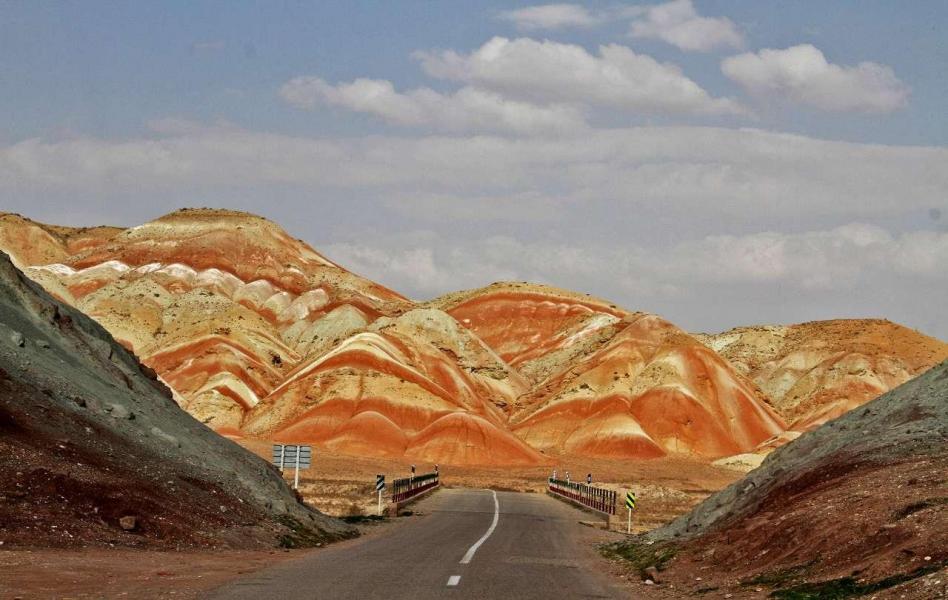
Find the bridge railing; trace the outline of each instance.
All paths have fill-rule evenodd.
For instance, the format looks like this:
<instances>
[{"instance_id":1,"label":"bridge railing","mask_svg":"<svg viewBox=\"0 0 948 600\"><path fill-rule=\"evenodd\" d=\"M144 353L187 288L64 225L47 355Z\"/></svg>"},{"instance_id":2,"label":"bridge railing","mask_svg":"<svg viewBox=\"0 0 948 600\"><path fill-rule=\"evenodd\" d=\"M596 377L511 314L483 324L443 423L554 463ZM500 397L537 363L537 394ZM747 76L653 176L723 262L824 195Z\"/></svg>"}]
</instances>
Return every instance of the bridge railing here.
<instances>
[{"instance_id":1,"label":"bridge railing","mask_svg":"<svg viewBox=\"0 0 948 600\"><path fill-rule=\"evenodd\" d=\"M617 491L597 487L578 482L570 482L550 477L548 481L549 485L549 492L570 499L594 510L610 515L616 515Z\"/></svg>"},{"instance_id":2,"label":"bridge railing","mask_svg":"<svg viewBox=\"0 0 948 600\"><path fill-rule=\"evenodd\" d=\"M438 471L407 478L397 479L392 482L392 502L397 503L402 502L435 487L437 487L440 483Z\"/></svg>"}]
</instances>

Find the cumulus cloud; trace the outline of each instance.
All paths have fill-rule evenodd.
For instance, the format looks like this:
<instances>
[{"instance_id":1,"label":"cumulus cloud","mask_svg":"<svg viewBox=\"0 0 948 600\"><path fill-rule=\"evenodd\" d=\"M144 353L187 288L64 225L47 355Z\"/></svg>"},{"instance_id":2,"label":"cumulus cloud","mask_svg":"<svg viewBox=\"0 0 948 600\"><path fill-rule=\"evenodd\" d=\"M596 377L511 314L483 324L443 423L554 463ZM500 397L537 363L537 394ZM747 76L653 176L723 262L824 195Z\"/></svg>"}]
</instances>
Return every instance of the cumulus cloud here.
<instances>
[{"instance_id":1,"label":"cumulus cloud","mask_svg":"<svg viewBox=\"0 0 948 600\"><path fill-rule=\"evenodd\" d=\"M566 208L568 201L532 189L505 195L486 195L464 196L448 192L440 193L411 192L397 195L385 201L387 207L397 212L421 221L444 222L460 221L469 222L485 221L528 222L560 221L567 215Z\"/></svg>"},{"instance_id":2,"label":"cumulus cloud","mask_svg":"<svg viewBox=\"0 0 948 600\"><path fill-rule=\"evenodd\" d=\"M647 246L628 242L621 244L576 244L568 240L526 241L508 236L493 236L477 240L459 240L431 232L373 238L371 244L341 243L325 246L326 255L352 269L421 299L501 280L533 281L591 292L634 309L653 310L689 327L724 328L743 323L805 320L835 316L886 316L911 323L926 322L930 333L946 333L931 330L924 307L927 302L919 290L946 290L948 273L941 267L948 258L948 232L920 231L895 235L877 226L854 222L840 227L795 233L761 232L738 236L710 236L666 246ZM869 292L865 298L852 298L856 290Z\"/></svg>"},{"instance_id":3,"label":"cumulus cloud","mask_svg":"<svg viewBox=\"0 0 948 600\"><path fill-rule=\"evenodd\" d=\"M331 195L340 189L367 197L391 197L400 194L448 195L459 198L517 198L529 192L573 202L614 201L624 206L651 207L739 221L805 214L810 218L853 215L898 215L913 210L926 211L948 191L948 149L833 142L763 131L700 127L647 127L592 131L552 138L512 138L486 135L401 137L379 136L346 139L314 138L242 130L231 127L185 128L180 133L117 141L86 137L57 140L30 139L0 147L0 203L8 205L26 196L40 197L56 191L72 195L90 191L100 195L166 193L178 196L196 190L225 190L237 186L294 186L306 197Z\"/></svg>"},{"instance_id":4,"label":"cumulus cloud","mask_svg":"<svg viewBox=\"0 0 948 600\"><path fill-rule=\"evenodd\" d=\"M543 106L505 98L497 93L465 86L452 94L443 94L428 88L420 88L404 93L397 92L390 81L360 78L348 83L330 84L318 77L296 77L281 87L280 94L283 99L298 108L312 109L321 104L344 108L351 111L372 114L390 123L405 126L420 126L452 132L471 131L508 131L529 134L581 129L585 124L584 116L577 108L561 104Z\"/></svg>"},{"instance_id":5,"label":"cumulus cloud","mask_svg":"<svg viewBox=\"0 0 948 600\"><path fill-rule=\"evenodd\" d=\"M234 127L165 122L153 136L116 141L85 137L58 140L32 139L0 146L0 205L43 221L88 224L118 220L132 225L183 205L239 207L270 216L344 265L418 298L504 279L533 280L594 293L633 308L657 311L688 327L723 328L742 323L867 315L889 317L944 336L948 331L934 299L948 294L948 230L894 232L866 223L907 223L906 214L927 215L932 206L942 206L948 187L948 149L833 142L754 130L689 127L644 127L541 138L454 136L319 138L262 133ZM429 227L429 235L387 235ZM820 226L825 222L852 223L841 227ZM65 217L71 204L82 209Z\"/></svg>"},{"instance_id":6,"label":"cumulus cloud","mask_svg":"<svg viewBox=\"0 0 948 600\"><path fill-rule=\"evenodd\" d=\"M738 28L730 19L723 17L704 17L699 15L695 9L691 0L675 0L664 4L648 7L642 16L631 23L629 34L634 38L657 39L673 45L683 50L705 52L724 47L740 48L743 44L743 36Z\"/></svg>"},{"instance_id":7,"label":"cumulus cloud","mask_svg":"<svg viewBox=\"0 0 948 600\"><path fill-rule=\"evenodd\" d=\"M481 240L457 242L431 232L408 239L398 236L380 238L375 246L352 243L331 244L324 249L336 260L378 280L408 264L423 265L423 275L411 280L412 292L423 298L472 285L467 265L475 265L488 279L475 281L477 286L504 278L567 285L578 277L612 281L629 281L642 296L692 293L705 285L778 284L801 290L835 291L850 289L856 283L907 271L917 277L948 284L948 272L938 266L948 259L948 233L921 231L894 235L877 226L853 222L837 228L796 233L761 232L738 236L710 236L665 247L652 247L626 243L620 248L613 245L575 245L566 240L559 243L547 241L527 242L506 236L492 236ZM916 260L920 249L924 249L924 260Z\"/></svg>"},{"instance_id":8,"label":"cumulus cloud","mask_svg":"<svg viewBox=\"0 0 948 600\"><path fill-rule=\"evenodd\" d=\"M829 111L854 111L874 113L892 112L906 105L910 91L908 86L898 79L890 67L872 62L862 62L855 66L843 66L830 63L819 49L808 43L781 50L764 49L756 53L746 53L724 59L721 66L723 73L753 95L763 98L783 99Z\"/></svg>"},{"instance_id":9,"label":"cumulus cloud","mask_svg":"<svg viewBox=\"0 0 948 600\"><path fill-rule=\"evenodd\" d=\"M559 3L525 7L517 10L502 11L498 16L503 20L513 23L517 28L525 31L545 29L552 30L574 27L588 27L601 22L601 17L590 13L583 5Z\"/></svg>"},{"instance_id":10,"label":"cumulus cloud","mask_svg":"<svg viewBox=\"0 0 948 600\"><path fill-rule=\"evenodd\" d=\"M746 111L735 101L725 98L715 98L688 77L675 65L663 63L618 44L600 46L597 54L592 54L581 46L526 38L511 39L495 37L468 55L454 51L418 51L414 55L428 74L437 78L464 82L517 99L542 103L570 103L611 108L631 112L670 114L742 114Z\"/></svg>"}]
</instances>

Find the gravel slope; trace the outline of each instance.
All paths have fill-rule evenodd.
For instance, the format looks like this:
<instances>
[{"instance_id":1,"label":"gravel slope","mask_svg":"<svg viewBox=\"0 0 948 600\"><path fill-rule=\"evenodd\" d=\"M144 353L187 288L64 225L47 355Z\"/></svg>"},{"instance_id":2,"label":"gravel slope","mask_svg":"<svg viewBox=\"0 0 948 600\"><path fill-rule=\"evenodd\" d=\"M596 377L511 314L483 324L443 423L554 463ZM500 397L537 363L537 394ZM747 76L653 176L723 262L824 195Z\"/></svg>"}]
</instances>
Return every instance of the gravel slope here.
<instances>
[{"instance_id":1,"label":"gravel slope","mask_svg":"<svg viewBox=\"0 0 948 600\"><path fill-rule=\"evenodd\" d=\"M57 301L17 270L5 254L0 253L0 530L0 540L10 545L72 545L89 543L250 545L257 544L302 544L354 535L354 530L301 504L272 466L210 430L179 408L168 389L100 326L77 311ZM122 529L118 520L135 516L133 527Z\"/></svg>"}]
</instances>

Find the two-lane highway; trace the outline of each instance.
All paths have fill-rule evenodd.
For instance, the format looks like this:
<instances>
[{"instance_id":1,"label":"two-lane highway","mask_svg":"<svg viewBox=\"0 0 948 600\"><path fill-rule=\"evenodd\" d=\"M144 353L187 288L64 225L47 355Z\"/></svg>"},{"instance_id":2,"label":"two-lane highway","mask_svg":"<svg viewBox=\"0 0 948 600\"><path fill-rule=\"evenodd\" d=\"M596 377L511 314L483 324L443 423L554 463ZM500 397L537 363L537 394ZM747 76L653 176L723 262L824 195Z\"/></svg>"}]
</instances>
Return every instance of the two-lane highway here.
<instances>
[{"instance_id":1,"label":"two-lane highway","mask_svg":"<svg viewBox=\"0 0 948 600\"><path fill-rule=\"evenodd\" d=\"M216 591L212 598L242 600L280 599L465 598L615 598L627 596L597 569L598 558L583 534L589 533L577 523L588 515L543 495L473 490L442 490L416 505L424 514L379 535L335 545L238 580Z\"/></svg>"}]
</instances>

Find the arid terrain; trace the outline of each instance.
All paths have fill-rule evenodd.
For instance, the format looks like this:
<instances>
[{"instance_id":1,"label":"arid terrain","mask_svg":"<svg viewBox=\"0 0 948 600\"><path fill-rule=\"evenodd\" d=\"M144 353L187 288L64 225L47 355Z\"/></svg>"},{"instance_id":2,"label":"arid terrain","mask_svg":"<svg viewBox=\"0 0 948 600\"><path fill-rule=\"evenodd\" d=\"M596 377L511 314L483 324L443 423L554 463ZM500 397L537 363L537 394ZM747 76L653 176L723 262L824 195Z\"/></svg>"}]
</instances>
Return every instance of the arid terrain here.
<instances>
[{"instance_id":1,"label":"arid terrain","mask_svg":"<svg viewBox=\"0 0 948 600\"><path fill-rule=\"evenodd\" d=\"M948 356L947 344L889 322L846 320L732 330L721 334L692 336L657 315L635 312L584 294L524 283L502 283L418 303L344 269L265 219L233 211L190 208L129 229L102 227L80 229L40 224L14 214L0 215L0 245L26 273L56 297L96 319L161 378L184 409L212 428L237 440L312 444L328 453L469 466L551 466L563 457L627 460L673 456L754 465L762 455L802 432L851 409L918 374Z\"/></svg>"},{"instance_id":2,"label":"arid terrain","mask_svg":"<svg viewBox=\"0 0 948 600\"><path fill-rule=\"evenodd\" d=\"M192 419L174 402L171 392L98 324L77 311L56 301L16 269L5 255L0 255L0 456L0 539L5 549L38 546L71 547L106 545L172 548L194 546L268 547L297 535L325 541L354 535L356 531L301 504L271 466Z\"/></svg>"},{"instance_id":3,"label":"arid terrain","mask_svg":"<svg viewBox=\"0 0 948 600\"><path fill-rule=\"evenodd\" d=\"M588 295L535 284L508 281L419 303L346 270L263 218L234 211L189 208L132 228L47 226L16 215L0 215L0 248L12 258L0 266L4 287L0 414L0 560L18 587L92 598L101 584L114 596L144 594L158 581L177 597L199 597L203 590L287 558L273 546L309 546L400 526L397 521L368 521L378 510L374 476L405 477L414 463L422 474L439 464L444 487L542 494L552 471L639 497L633 530L653 537L612 552L615 571L656 597L712 592L757 598L766 590L850 577L843 585L875 585L889 577L905 577L892 587L925 599L929 574L945 568L944 455L944 373L948 344L888 321L858 319L740 328L718 334L689 334L658 315L630 310ZM267 462L273 442L313 445L313 467L302 472L298 499ZM627 558L638 568L657 567L658 584L645 587ZM68 577L47 577L53 564L63 564ZM106 585L91 574L106 569Z\"/></svg>"},{"instance_id":4,"label":"arid terrain","mask_svg":"<svg viewBox=\"0 0 948 600\"><path fill-rule=\"evenodd\" d=\"M585 480L587 473L592 474L596 485L616 489L633 487L643 500L642 509L636 514L635 529L644 530L662 524L682 514L713 492L740 478L744 474L736 470L711 466L703 461L681 458L665 458L642 461L623 461L566 457L551 466L493 468L474 466L440 466L442 483L446 487L487 488L499 490L543 493L553 468L562 476L569 471L574 480ZM377 498L374 488L375 474L386 474L388 482L397 477L408 477L411 465L403 461L318 452L314 458L312 470L301 472L300 491L304 498L321 511L334 516L374 515L377 511ZM269 455L270 447L266 442L244 440L241 444L262 456ZM432 463L417 462L418 473L431 472ZM286 476L288 480L293 476L289 471Z\"/></svg>"},{"instance_id":5,"label":"arid terrain","mask_svg":"<svg viewBox=\"0 0 948 600\"><path fill-rule=\"evenodd\" d=\"M786 326L742 327L714 335L698 335L699 340L723 356L738 370L759 386L778 413L786 420L789 429L799 432L815 427L841 415L920 374L948 357L948 344L892 322L876 319L850 319L812 322Z\"/></svg>"},{"instance_id":6,"label":"arid terrain","mask_svg":"<svg viewBox=\"0 0 948 600\"><path fill-rule=\"evenodd\" d=\"M733 597L753 597L764 589L778 598L843 598L872 594L876 597L936 598L948 593L948 485L944 476L948 469L948 361L858 409L808 433L772 453L759 468L668 525L609 549L607 553L636 567L641 577L659 584L644 586L646 597L675 597L683 592L729 594Z\"/></svg>"}]
</instances>

